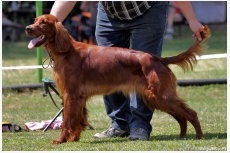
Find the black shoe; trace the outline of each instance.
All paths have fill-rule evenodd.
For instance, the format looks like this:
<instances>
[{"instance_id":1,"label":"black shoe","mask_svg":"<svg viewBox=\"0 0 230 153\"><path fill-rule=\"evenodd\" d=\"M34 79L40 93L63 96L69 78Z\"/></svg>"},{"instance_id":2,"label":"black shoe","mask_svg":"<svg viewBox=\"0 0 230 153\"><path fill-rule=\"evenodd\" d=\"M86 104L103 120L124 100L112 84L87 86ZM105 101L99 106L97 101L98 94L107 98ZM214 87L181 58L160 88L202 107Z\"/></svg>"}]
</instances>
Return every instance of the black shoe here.
<instances>
[{"instance_id":1,"label":"black shoe","mask_svg":"<svg viewBox=\"0 0 230 153\"><path fill-rule=\"evenodd\" d=\"M130 140L149 140L149 135L150 135L147 131L142 128L133 128L135 129L131 129L131 132L128 138Z\"/></svg>"}]
</instances>

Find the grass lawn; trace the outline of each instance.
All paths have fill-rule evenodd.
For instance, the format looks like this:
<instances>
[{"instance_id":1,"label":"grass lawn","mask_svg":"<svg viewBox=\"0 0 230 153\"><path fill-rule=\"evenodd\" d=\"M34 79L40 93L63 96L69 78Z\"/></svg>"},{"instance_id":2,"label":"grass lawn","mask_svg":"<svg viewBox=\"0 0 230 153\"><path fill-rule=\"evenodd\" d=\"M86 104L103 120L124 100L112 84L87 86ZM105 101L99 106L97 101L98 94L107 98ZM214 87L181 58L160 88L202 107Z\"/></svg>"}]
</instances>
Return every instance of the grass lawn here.
<instances>
[{"instance_id":1,"label":"grass lawn","mask_svg":"<svg viewBox=\"0 0 230 153\"><path fill-rule=\"evenodd\" d=\"M203 140L194 140L195 132L190 123L188 125L188 133L186 141L179 138L179 125L172 117L165 113L158 111L155 112L152 119L151 124L153 128L149 141L130 141L126 138L111 138L100 140L93 139L94 134L102 131L109 127L110 121L106 114L101 96L94 96L87 104L89 112L89 122L96 130L87 130L82 133L80 141L58 145L50 145L51 140L59 138L61 130L49 130L44 133L41 131L36 131L12 133L3 133L2 138L2 149L5 151L21 150L28 151L44 151L48 150L63 151L67 150L84 151L117 151L140 150L138 151L163 150L167 151L171 150L175 151L180 150L194 151L203 150L227 150L227 98L226 85L208 85L210 86L192 87L179 87L178 90L182 98L186 99L188 103L193 109L197 111L205 137ZM53 105L48 96L43 98L42 98L40 89L36 91L20 93L8 92L3 92L3 120L13 122L23 126L25 122L35 121L39 122L43 120L52 119L58 110Z\"/></svg>"},{"instance_id":2,"label":"grass lawn","mask_svg":"<svg viewBox=\"0 0 230 153\"><path fill-rule=\"evenodd\" d=\"M198 86L178 87L178 92L181 98L185 99L192 108L197 111L201 124L205 138L201 140L195 140L195 131L189 122L186 141L179 138L179 125L173 118L165 113L158 111L154 112L151 122L153 129L151 133L149 141L130 141L126 138L109 138L97 140L93 138L93 134L106 130L109 126L111 121L105 112L102 96L100 95L92 97L87 104L89 112L89 122L96 130L86 130L81 134L81 138L79 142L74 142L57 145L50 145L51 140L59 138L61 130L49 130L44 133L41 131L17 132L6 132L2 133L2 150L5 151L227 151L227 85L208 85L204 86ZM26 122L40 122L44 120L52 119L58 110L52 103L49 97L42 97L42 89L35 90L25 90L21 92L11 91L2 91L2 121L7 121L18 124L23 127ZM193 71L184 72L176 66L170 66L178 79L200 79L223 78L227 78L227 58L217 59L199 60ZM2 51L2 66L37 65L36 58L36 50L27 50L28 41L26 36L22 41L14 43L7 42L3 42ZM2 70L2 86L25 84L30 84L37 83L37 70ZM215 26L210 26L212 33L212 37L207 41L209 48L204 54L212 54L227 53L227 29L226 25L217 25ZM182 51L186 50L194 41L191 33L187 27L183 27L183 36L177 37L172 41L165 42L163 49L163 56L169 56L176 55ZM43 70L43 77L52 77L52 69L47 69ZM55 98L60 106L61 101L56 96ZM45 50L43 53L43 60L47 56Z\"/></svg>"}]
</instances>

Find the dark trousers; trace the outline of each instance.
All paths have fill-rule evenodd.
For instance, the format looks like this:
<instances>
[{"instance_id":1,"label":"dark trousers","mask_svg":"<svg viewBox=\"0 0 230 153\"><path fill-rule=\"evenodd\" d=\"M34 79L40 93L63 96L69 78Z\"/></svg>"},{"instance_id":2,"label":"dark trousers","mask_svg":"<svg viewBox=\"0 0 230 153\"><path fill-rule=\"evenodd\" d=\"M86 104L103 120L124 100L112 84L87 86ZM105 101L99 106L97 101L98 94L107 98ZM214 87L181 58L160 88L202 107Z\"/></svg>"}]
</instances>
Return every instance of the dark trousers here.
<instances>
[{"instance_id":1,"label":"dark trousers","mask_svg":"<svg viewBox=\"0 0 230 153\"><path fill-rule=\"evenodd\" d=\"M99 46L113 46L125 48L129 48L131 43L131 49L138 50L151 53L161 57L163 40L163 36L165 28L168 9L168 2L159 2L155 4L141 16L134 19L130 21L125 21L113 19L107 16L102 5L99 3L98 7L98 11L96 29L96 41ZM125 96L122 92L118 92L110 95L105 95L104 100L106 111L108 115L112 120L111 127L118 128L128 131L133 128L140 127L144 129L149 133L152 131L152 127L150 123L153 113L152 111L147 108L143 101L141 97L136 96L135 92L130 95L132 96Z\"/></svg>"}]
</instances>

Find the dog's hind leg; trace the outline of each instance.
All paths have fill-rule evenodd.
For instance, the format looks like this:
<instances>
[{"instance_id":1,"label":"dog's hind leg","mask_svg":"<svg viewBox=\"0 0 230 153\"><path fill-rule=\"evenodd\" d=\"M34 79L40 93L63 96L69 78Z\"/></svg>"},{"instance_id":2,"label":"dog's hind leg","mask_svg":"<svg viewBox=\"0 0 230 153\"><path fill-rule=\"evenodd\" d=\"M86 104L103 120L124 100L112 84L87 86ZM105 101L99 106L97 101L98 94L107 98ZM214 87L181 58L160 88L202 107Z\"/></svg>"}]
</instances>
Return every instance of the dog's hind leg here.
<instances>
[{"instance_id":1,"label":"dog's hind leg","mask_svg":"<svg viewBox=\"0 0 230 153\"><path fill-rule=\"evenodd\" d=\"M185 119L187 120L192 124L196 132L196 138L200 139L203 138L203 135L200 123L196 112L192 109L188 107L184 101L175 95L172 98L172 95L170 99L170 97L164 98L163 97L159 98L160 103L161 101L161 107L160 105L159 109L172 115L179 123L181 127L181 134L179 135L184 136L185 132L186 134L186 129L185 127L186 123L185 123ZM186 118L184 119L182 118Z\"/></svg>"},{"instance_id":2,"label":"dog's hind leg","mask_svg":"<svg viewBox=\"0 0 230 153\"><path fill-rule=\"evenodd\" d=\"M176 119L180 126L181 131L180 132L180 137L184 138L186 136L187 128L187 120L192 124L196 132L196 137L200 140L203 136L199 120L198 121L197 113L192 109L188 107L184 101L177 96L176 92L171 92L173 91L169 90L162 92L162 91L157 93L157 90L152 87L154 86L148 86L148 88L146 89L144 94L142 94L144 98L143 99L145 103L151 110L158 109L171 115ZM168 89L167 86L166 89Z\"/></svg>"},{"instance_id":3,"label":"dog's hind leg","mask_svg":"<svg viewBox=\"0 0 230 153\"><path fill-rule=\"evenodd\" d=\"M179 124L180 126L180 136L181 138L185 138L186 137L187 127L187 121L185 117L184 119L184 117L180 115L176 115L175 113L171 113L166 111L163 111L169 114L174 117ZM156 106L157 102L157 100L156 100L154 95L152 94L150 95L152 95L151 97L149 94L148 99L145 95L143 99L146 105L152 110L153 110L159 106Z\"/></svg>"},{"instance_id":4,"label":"dog's hind leg","mask_svg":"<svg viewBox=\"0 0 230 153\"><path fill-rule=\"evenodd\" d=\"M169 114L174 117L176 119L180 126L180 131L181 129L180 133L180 137L182 138L185 138L186 137L187 129L187 121L184 117L180 116L177 116L171 113Z\"/></svg>"},{"instance_id":5,"label":"dog's hind leg","mask_svg":"<svg viewBox=\"0 0 230 153\"><path fill-rule=\"evenodd\" d=\"M183 116L174 114L173 113L169 113L165 111L165 112L174 117L179 124L180 126L180 136L181 138L185 138L186 137L187 127L187 121ZM154 110L156 106L154 105L154 101L155 101L157 100L152 97L151 101L145 97L142 99L144 100L146 105L153 111Z\"/></svg>"}]
</instances>

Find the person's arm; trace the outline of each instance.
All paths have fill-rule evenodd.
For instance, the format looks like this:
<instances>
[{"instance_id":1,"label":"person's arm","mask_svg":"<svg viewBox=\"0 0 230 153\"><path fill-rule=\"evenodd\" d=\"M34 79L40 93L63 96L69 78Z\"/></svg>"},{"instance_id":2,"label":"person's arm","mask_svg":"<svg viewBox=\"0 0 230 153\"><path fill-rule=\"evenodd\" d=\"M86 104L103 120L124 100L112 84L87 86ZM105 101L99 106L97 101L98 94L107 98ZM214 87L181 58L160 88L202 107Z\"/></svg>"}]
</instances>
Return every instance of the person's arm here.
<instances>
[{"instance_id":1,"label":"person's arm","mask_svg":"<svg viewBox=\"0 0 230 153\"><path fill-rule=\"evenodd\" d=\"M55 1L54 5L53 5L51 10L50 13L51 14L55 16L60 22L63 22L64 20L71 11L76 3L76 1Z\"/></svg>"},{"instance_id":2,"label":"person's arm","mask_svg":"<svg viewBox=\"0 0 230 153\"><path fill-rule=\"evenodd\" d=\"M197 19L195 15L190 1L176 1L177 6L180 8L183 14L187 20L189 24L190 28L193 32L194 34L193 36L199 40L202 40L202 38L200 34L200 33L203 29L204 27Z\"/></svg>"}]
</instances>

